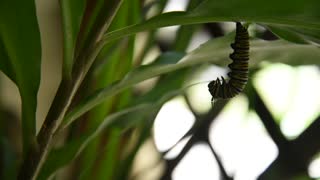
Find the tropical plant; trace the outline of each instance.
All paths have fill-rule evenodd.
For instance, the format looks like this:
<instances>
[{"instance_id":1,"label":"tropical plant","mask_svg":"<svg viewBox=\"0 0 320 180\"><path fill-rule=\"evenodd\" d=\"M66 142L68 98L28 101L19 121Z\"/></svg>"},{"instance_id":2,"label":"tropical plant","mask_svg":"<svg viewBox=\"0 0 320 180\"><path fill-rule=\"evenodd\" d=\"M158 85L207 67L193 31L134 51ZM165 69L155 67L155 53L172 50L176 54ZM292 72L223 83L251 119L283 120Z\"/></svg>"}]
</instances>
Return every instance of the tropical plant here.
<instances>
[{"instance_id":1,"label":"tropical plant","mask_svg":"<svg viewBox=\"0 0 320 180\"><path fill-rule=\"evenodd\" d=\"M183 95L189 104L186 83L191 79L194 72L212 64L226 66L231 43L234 37L234 32L228 33L221 31L211 33L222 37L212 39L190 52L186 51L193 35L201 28L217 30L220 22L243 22L250 27L250 65L251 77L258 71L262 62L280 62L294 66L315 64L319 65L320 53L320 13L318 0L277 1L241 0L190 0L185 11L163 13L167 0L144 1L132 0L87 1L83 0L61 0L55 12L60 12L54 18L61 17L56 22L43 20L49 14L41 10L43 2L31 0L0 0L0 69L18 88L21 99L21 123L13 123L18 115L6 111L3 104L1 108L1 179L52 179L128 179L137 153L146 140L150 138L155 117L164 103L177 96ZM279 156L259 179L267 179L272 176L281 179L289 179L305 173L308 165L320 148L320 143L316 140L319 136L319 116L300 136L293 140L289 140L285 137L254 86L249 82L245 92L249 100L251 109L256 111L279 150ZM49 71L40 66L50 56L44 56L47 37L63 40L58 46L63 48L63 55L53 62L63 61L62 68L52 76L62 77L52 102L47 100L50 107L44 119L36 119L38 90L41 85L52 78L43 76L40 71ZM193 144L201 141L210 144L208 140L208 127L223 108L228 101L221 100L216 103L211 110L203 114L195 113L198 120L186 135L193 135L182 152L173 160L166 160L166 168L161 179L171 178L172 171ZM157 38L156 33L160 27L180 25L172 43L168 47ZM275 34L277 38L273 41L265 41L255 27L262 27ZM151 63L145 63L153 47L164 48ZM146 90L141 91L136 84L158 77ZM222 163L218 163L224 179L231 179L224 169ZM55 31L44 28L40 21L51 24ZM9 131L13 131L14 137L21 136L21 143L10 135ZM55 7L59 2L45 2ZM56 63L56 70L61 67Z\"/></svg>"}]
</instances>

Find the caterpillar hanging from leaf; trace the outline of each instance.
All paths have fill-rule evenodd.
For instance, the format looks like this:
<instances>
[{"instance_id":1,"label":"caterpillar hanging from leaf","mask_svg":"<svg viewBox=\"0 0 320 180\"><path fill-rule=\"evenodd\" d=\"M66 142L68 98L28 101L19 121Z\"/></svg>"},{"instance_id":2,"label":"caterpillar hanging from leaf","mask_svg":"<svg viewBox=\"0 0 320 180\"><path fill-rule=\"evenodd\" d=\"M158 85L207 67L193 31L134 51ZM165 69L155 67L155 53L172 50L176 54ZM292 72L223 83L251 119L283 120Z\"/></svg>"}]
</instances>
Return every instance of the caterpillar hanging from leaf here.
<instances>
[{"instance_id":1,"label":"caterpillar hanging from leaf","mask_svg":"<svg viewBox=\"0 0 320 180\"><path fill-rule=\"evenodd\" d=\"M248 80L248 72L249 50L249 35L247 30L240 22L236 22L236 29L235 42L231 44L231 48L235 51L229 56L232 61L232 63L228 65L231 71L228 74L229 79L228 82L222 77L212 81L208 85L209 91L212 96L212 100L217 99L226 99L231 98L242 92Z\"/></svg>"}]
</instances>

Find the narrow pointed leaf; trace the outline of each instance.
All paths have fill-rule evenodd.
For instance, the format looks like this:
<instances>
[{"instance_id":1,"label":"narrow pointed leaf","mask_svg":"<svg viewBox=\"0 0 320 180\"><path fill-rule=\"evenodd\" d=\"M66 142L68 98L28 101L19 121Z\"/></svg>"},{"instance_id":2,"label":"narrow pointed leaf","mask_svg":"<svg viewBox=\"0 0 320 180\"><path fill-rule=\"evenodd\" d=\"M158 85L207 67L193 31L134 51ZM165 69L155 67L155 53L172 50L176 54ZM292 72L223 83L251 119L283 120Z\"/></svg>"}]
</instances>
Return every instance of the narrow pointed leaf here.
<instances>
[{"instance_id":1,"label":"narrow pointed leaf","mask_svg":"<svg viewBox=\"0 0 320 180\"><path fill-rule=\"evenodd\" d=\"M103 120L99 127L98 127L83 135L79 138L70 142L66 145L61 148L52 150L48 156L48 158L40 172L38 179L46 179L53 173L60 168L66 165L71 162L74 158L82 152L87 145L104 131L106 127L107 127L113 122L124 115L128 113L132 113L137 111L142 112L151 105L149 104L141 104L141 105L133 107L128 108L110 115Z\"/></svg>"},{"instance_id":2,"label":"narrow pointed leaf","mask_svg":"<svg viewBox=\"0 0 320 180\"><path fill-rule=\"evenodd\" d=\"M34 141L36 131L35 127L36 117L37 96L40 80L41 49L40 35L37 20L34 0L26 0L22 1L16 0L0 0L0 69L18 86L22 102L22 121L24 152L26 152L28 146Z\"/></svg>"},{"instance_id":3,"label":"narrow pointed leaf","mask_svg":"<svg viewBox=\"0 0 320 180\"><path fill-rule=\"evenodd\" d=\"M115 113L109 115L103 120L99 126L95 128L84 134L79 138L70 142L61 148L52 150L48 156L48 158L40 172L39 179L45 179L55 172L60 168L66 165L72 161L76 157L97 137L103 133L105 129L109 127L120 119L123 118L136 116L145 117L150 115L154 115L164 103L176 96L184 92L185 89L177 89L179 90L172 91L165 94L155 102L148 103L144 103L137 105L132 106L124 109Z\"/></svg>"},{"instance_id":4,"label":"narrow pointed leaf","mask_svg":"<svg viewBox=\"0 0 320 180\"><path fill-rule=\"evenodd\" d=\"M232 21L230 22L238 21L255 22L270 25L283 25L294 28L298 28L301 31L305 31L316 32L320 30L320 12L318 9L319 4L318 0L299 0L295 1L287 0L280 1L274 0L266 1L260 0L256 1L252 0L226 0L222 1L216 0L206 0L195 9L193 11L185 12L172 12L159 15L139 24L127 27L120 30L108 33L104 36L104 40L107 42L142 31L144 31L166 26L190 24L195 24L211 22Z\"/></svg>"},{"instance_id":5,"label":"narrow pointed leaf","mask_svg":"<svg viewBox=\"0 0 320 180\"><path fill-rule=\"evenodd\" d=\"M63 28L63 33L64 39L63 37L64 61L64 65L63 67L65 76L71 77L72 65L73 65L75 49L77 37L80 30L80 27L83 15L85 8L86 1L84 0L60 0Z\"/></svg>"},{"instance_id":6,"label":"narrow pointed leaf","mask_svg":"<svg viewBox=\"0 0 320 180\"><path fill-rule=\"evenodd\" d=\"M295 28L283 26L277 25L279 26L275 26L269 25L268 27L270 30L281 38L295 43L304 44L309 44L307 43L313 44L317 44L319 47L320 45L320 29L317 30L313 29Z\"/></svg>"},{"instance_id":7,"label":"narrow pointed leaf","mask_svg":"<svg viewBox=\"0 0 320 180\"><path fill-rule=\"evenodd\" d=\"M157 63L140 67L128 73L125 78L105 88L99 90L91 96L85 99L81 102L70 112L66 116L64 123L64 125L69 124L86 112L102 102L106 99L111 97L124 90L138 83L159 75L164 74L188 67L195 66L206 63L213 63L225 66L231 62L229 55L232 51L230 44L233 40L234 36L224 36L226 37L216 39L209 41L184 57L177 63L168 62L167 64L157 64ZM251 43L250 57L249 66L257 66L261 61L281 62L293 65L312 64L317 64L320 57L320 52L318 47L311 45L305 45L293 44L282 40L274 41L252 40Z\"/></svg>"}]
</instances>

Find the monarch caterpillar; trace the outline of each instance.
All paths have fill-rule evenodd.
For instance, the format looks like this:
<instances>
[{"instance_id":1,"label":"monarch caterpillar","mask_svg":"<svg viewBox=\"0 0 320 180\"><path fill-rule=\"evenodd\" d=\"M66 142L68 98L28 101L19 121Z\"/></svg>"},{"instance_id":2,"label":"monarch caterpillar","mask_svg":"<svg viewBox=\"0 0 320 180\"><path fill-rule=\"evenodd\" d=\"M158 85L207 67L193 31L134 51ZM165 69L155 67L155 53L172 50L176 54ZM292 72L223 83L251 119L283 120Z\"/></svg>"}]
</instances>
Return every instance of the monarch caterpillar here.
<instances>
[{"instance_id":1,"label":"monarch caterpillar","mask_svg":"<svg viewBox=\"0 0 320 180\"><path fill-rule=\"evenodd\" d=\"M236 23L236 31L235 42L230 45L234 51L233 53L228 56L232 59L232 63L227 66L232 70L228 73L228 77L230 78L228 82L222 77L212 81L208 85L209 91L212 96L212 100L215 99L224 99L231 98L235 96L241 92L244 88L248 80L248 71L249 49L249 37L247 29L239 22Z\"/></svg>"}]
</instances>

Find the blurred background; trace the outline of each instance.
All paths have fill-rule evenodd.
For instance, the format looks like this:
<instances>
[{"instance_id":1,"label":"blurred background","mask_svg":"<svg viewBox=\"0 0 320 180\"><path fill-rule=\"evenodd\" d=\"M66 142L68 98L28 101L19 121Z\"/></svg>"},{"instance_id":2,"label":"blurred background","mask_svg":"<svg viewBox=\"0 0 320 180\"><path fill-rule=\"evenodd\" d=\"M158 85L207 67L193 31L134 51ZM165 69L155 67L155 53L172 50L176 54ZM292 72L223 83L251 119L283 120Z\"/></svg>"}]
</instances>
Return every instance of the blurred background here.
<instances>
[{"instance_id":1,"label":"blurred background","mask_svg":"<svg viewBox=\"0 0 320 180\"><path fill-rule=\"evenodd\" d=\"M250 80L244 93L229 101L211 102L211 96L208 91L207 84L218 77L222 76L226 77L228 70L225 66L205 65L188 70L185 76L182 87L186 89L184 93L171 99L163 105L155 117L150 136L143 140L134 157L128 179L147 180L159 179L190 180L200 179L205 180L225 179L248 180L260 178L275 179L283 174L288 174L296 179L320 179L320 156L319 152L320 122L320 77L319 64L293 66L289 64L264 62L250 69ZM153 32L140 33L136 36L133 63L145 65L151 63L162 53L173 51L189 53L208 40L221 37L235 30L235 23L211 23L209 24L167 27L159 29ZM38 95L37 128L38 131L53 99L61 78L61 61L62 57L61 36L59 11L57 2L46 0L37 0L37 13L41 32L43 57L41 87ZM19 123L20 102L18 90L10 80L1 73L1 110L5 117L13 120L1 126L1 136L10 137L8 141L3 139L2 144L10 143L19 155L20 141L18 133ZM183 11L196 5L198 1L178 0L170 0L154 5L157 1L143 1L146 18L151 17L161 12ZM262 26L252 24L249 29L250 36L268 41L274 41L278 38ZM148 80L136 85L131 91L139 95L147 94L163 77ZM55 179L65 179L83 171L82 165L72 165L59 171ZM131 128L126 135L125 145L135 147L131 142L136 142L139 137L140 129ZM83 159L90 158L90 150L86 150L74 163L85 164ZM72 137L81 132L84 124L73 127ZM64 175L72 169L73 175ZM120 148L116 151L127 151ZM154 41L152 45L147 41ZM107 137L113 136L108 133ZM105 140L106 144L111 141Z\"/></svg>"}]
</instances>

